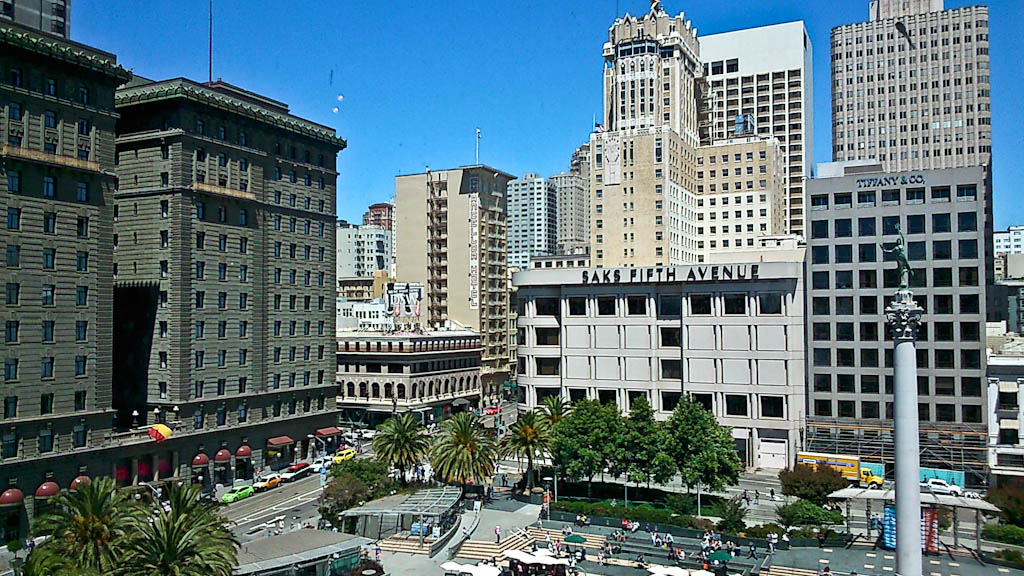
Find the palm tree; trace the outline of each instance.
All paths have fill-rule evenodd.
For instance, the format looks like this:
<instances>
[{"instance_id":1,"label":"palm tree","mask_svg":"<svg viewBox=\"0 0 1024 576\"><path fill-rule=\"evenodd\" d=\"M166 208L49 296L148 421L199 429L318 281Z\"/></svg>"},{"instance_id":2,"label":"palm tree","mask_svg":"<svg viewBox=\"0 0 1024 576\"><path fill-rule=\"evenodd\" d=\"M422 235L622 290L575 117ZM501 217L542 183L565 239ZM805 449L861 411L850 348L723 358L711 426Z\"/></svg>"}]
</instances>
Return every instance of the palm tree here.
<instances>
[{"instance_id":1,"label":"palm tree","mask_svg":"<svg viewBox=\"0 0 1024 576\"><path fill-rule=\"evenodd\" d=\"M549 444L549 430L546 419L535 411L531 411L520 416L500 442L500 453L504 456L511 456L520 460L525 456L527 463L526 471L527 483L527 491L531 491L533 487L533 461L535 456L540 457L547 451Z\"/></svg>"},{"instance_id":2,"label":"palm tree","mask_svg":"<svg viewBox=\"0 0 1024 576\"><path fill-rule=\"evenodd\" d=\"M227 521L217 510L218 505L199 501L200 488L196 486L181 486L173 485L168 488L168 498L167 507L159 507L151 517L139 524L131 544L126 552L121 573L126 575L157 574L172 576L230 576L237 561L238 542L232 533Z\"/></svg>"},{"instance_id":3,"label":"palm tree","mask_svg":"<svg viewBox=\"0 0 1024 576\"><path fill-rule=\"evenodd\" d=\"M405 474L406 470L421 462L428 450L429 444L426 434L418 419L410 413L403 413L391 417L380 426L372 441L372 445L377 459L398 470L402 484L406 484Z\"/></svg>"},{"instance_id":4,"label":"palm tree","mask_svg":"<svg viewBox=\"0 0 1024 576\"><path fill-rule=\"evenodd\" d=\"M552 428L571 411L571 406L565 402L561 395L546 396L543 400L541 408L542 412L542 416L545 421L548 428Z\"/></svg>"},{"instance_id":5,"label":"palm tree","mask_svg":"<svg viewBox=\"0 0 1024 576\"><path fill-rule=\"evenodd\" d=\"M35 534L49 534L50 538L36 548L29 556L25 572L37 574L113 573L118 566L141 519L141 508L133 503L128 492L117 490L115 482L108 478L99 478L73 492L66 492L59 496L53 510L36 520L34 527Z\"/></svg>"},{"instance_id":6,"label":"palm tree","mask_svg":"<svg viewBox=\"0 0 1024 576\"><path fill-rule=\"evenodd\" d=\"M456 415L442 423L440 432L437 436L430 451L430 460L436 475L449 482L466 483L480 483L493 474L497 453L496 443L491 435L485 430L478 417L473 414L463 412Z\"/></svg>"}]
</instances>

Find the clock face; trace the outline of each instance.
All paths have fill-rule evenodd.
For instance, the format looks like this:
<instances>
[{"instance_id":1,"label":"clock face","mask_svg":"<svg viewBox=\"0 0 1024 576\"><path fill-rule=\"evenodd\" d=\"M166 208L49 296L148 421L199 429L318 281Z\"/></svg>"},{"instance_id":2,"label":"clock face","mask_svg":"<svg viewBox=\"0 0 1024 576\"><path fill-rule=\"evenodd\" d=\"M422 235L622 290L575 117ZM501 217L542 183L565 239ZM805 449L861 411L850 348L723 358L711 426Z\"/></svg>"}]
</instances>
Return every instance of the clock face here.
<instances>
[{"instance_id":1,"label":"clock face","mask_svg":"<svg viewBox=\"0 0 1024 576\"><path fill-rule=\"evenodd\" d=\"M619 141L616 139L610 139L606 142L605 151L606 159L610 162L617 162L619 158Z\"/></svg>"}]
</instances>

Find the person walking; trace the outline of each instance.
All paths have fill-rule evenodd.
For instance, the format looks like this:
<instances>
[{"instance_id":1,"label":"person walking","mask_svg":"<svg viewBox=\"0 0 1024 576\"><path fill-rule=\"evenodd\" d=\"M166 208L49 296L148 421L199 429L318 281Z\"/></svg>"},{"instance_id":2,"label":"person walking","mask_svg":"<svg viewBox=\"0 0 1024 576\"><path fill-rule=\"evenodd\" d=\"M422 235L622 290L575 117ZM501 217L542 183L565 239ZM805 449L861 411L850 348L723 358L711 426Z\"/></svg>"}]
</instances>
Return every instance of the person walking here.
<instances>
[{"instance_id":1,"label":"person walking","mask_svg":"<svg viewBox=\"0 0 1024 576\"><path fill-rule=\"evenodd\" d=\"M757 560L756 547L755 545L752 541L749 546L749 550L748 554L746 558L748 559L752 559Z\"/></svg>"},{"instance_id":2,"label":"person walking","mask_svg":"<svg viewBox=\"0 0 1024 576\"><path fill-rule=\"evenodd\" d=\"M754 499L753 501L754 505L758 505L759 503L759 490L755 490L754 495Z\"/></svg>"},{"instance_id":3,"label":"person walking","mask_svg":"<svg viewBox=\"0 0 1024 576\"><path fill-rule=\"evenodd\" d=\"M501 526L497 525L494 528L494 532L496 540L496 544L500 544L500 540L501 536L500 531L500 527Z\"/></svg>"}]
</instances>

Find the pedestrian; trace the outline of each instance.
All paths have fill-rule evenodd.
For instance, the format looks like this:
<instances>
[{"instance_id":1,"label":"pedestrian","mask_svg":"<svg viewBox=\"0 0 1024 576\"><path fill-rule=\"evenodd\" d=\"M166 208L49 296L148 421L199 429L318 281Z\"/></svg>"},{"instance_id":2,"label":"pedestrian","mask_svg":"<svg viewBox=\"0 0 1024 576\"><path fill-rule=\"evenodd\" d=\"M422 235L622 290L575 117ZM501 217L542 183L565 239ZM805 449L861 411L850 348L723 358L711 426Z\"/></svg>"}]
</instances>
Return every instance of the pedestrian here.
<instances>
[{"instance_id":1,"label":"pedestrian","mask_svg":"<svg viewBox=\"0 0 1024 576\"><path fill-rule=\"evenodd\" d=\"M754 505L758 505L759 503L759 490L755 490L754 497Z\"/></svg>"},{"instance_id":2,"label":"pedestrian","mask_svg":"<svg viewBox=\"0 0 1024 576\"><path fill-rule=\"evenodd\" d=\"M770 491L770 499L774 502L776 498L774 488L771 488Z\"/></svg>"},{"instance_id":3,"label":"pedestrian","mask_svg":"<svg viewBox=\"0 0 1024 576\"><path fill-rule=\"evenodd\" d=\"M748 491L747 489L744 489L742 494L742 498L747 505L749 505L750 500L749 496Z\"/></svg>"},{"instance_id":4,"label":"pedestrian","mask_svg":"<svg viewBox=\"0 0 1024 576\"><path fill-rule=\"evenodd\" d=\"M822 531L818 531L816 535L818 541L819 547L820 548L824 548L824 546L826 538L826 534Z\"/></svg>"},{"instance_id":5,"label":"pedestrian","mask_svg":"<svg viewBox=\"0 0 1024 576\"><path fill-rule=\"evenodd\" d=\"M748 554L746 558L748 559L752 559L757 560L756 547L755 545L752 541L749 546L749 550Z\"/></svg>"},{"instance_id":6,"label":"pedestrian","mask_svg":"<svg viewBox=\"0 0 1024 576\"><path fill-rule=\"evenodd\" d=\"M617 499L613 498L610 503L610 505L613 509L614 508L617 506Z\"/></svg>"},{"instance_id":7,"label":"pedestrian","mask_svg":"<svg viewBox=\"0 0 1024 576\"><path fill-rule=\"evenodd\" d=\"M497 525L494 528L494 532L496 540L496 544L500 544L500 527L501 526Z\"/></svg>"},{"instance_id":8,"label":"pedestrian","mask_svg":"<svg viewBox=\"0 0 1024 576\"><path fill-rule=\"evenodd\" d=\"M382 550L379 544L380 543L378 543L375 548L375 557L377 562L380 563L381 561Z\"/></svg>"}]
</instances>

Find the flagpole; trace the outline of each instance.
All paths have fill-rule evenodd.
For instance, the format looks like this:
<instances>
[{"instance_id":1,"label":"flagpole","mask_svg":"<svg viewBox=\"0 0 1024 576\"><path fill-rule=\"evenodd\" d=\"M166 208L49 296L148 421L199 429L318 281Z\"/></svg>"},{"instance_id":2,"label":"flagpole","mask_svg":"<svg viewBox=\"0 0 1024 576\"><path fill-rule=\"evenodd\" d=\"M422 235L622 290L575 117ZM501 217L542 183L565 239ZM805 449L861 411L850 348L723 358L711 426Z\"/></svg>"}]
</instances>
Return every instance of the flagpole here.
<instances>
[{"instance_id":1,"label":"flagpole","mask_svg":"<svg viewBox=\"0 0 1024 576\"><path fill-rule=\"evenodd\" d=\"M479 144L481 136L481 131L478 127L476 130L475 147L475 164L479 164Z\"/></svg>"}]
</instances>

